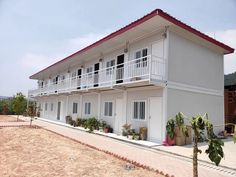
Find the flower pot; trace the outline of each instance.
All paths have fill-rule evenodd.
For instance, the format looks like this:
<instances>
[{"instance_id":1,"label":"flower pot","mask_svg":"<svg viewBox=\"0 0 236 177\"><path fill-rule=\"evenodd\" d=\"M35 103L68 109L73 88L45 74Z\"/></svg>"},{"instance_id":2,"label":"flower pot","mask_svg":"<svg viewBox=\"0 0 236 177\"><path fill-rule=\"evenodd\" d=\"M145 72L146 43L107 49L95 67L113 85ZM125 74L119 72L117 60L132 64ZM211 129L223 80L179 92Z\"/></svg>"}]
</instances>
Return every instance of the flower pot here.
<instances>
[{"instance_id":1,"label":"flower pot","mask_svg":"<svg viewBox=\"0 0 236 177\"><path fill-rule=\"evenodd\" d=\"M140 139L143 140L147 140L147 128L145 127L140 127L139 134L140 132Z\"/></svg>"},{"instance_id":2,"label":"flower pot","mask_svg":"<svg viewBox=\"0 0 236 177\"><path fill-rule=\"evenodd\" d=\"M174 139L171 139L168 134L167 136L167 144L171 146L175 145L175 136Z\"/></svg>"},{"instance_id":3,"label":"flower pot","mask_svg":"<svg viewBox=\"0 0 236 177\"><path fill-rule=\"evenodd\" d=\"M109 133L109 128L104 128L104 132L107 133Z\"/></svg>"},{"instance_id":4,"label":"flower pot","mask_svg":"<svg viewBox=\"0 0 236 177\"><path fill-rule=\"evenodd\" d=\"M188 145L188 144L192 144L192 128L189 126L187 126L188 135L190 136L186 137L185 138L185 144Z\"/></svg>"}]
</instances>

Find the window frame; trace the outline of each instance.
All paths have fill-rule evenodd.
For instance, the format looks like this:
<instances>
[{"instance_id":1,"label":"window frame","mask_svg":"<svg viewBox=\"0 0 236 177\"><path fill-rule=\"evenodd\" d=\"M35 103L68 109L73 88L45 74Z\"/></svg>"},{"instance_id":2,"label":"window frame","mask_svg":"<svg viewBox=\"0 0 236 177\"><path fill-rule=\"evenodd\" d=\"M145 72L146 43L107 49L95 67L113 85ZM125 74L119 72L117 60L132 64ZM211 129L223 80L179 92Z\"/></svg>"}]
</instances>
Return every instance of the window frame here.
<instances>
[{"instance_id":1,"label":"window frame","mask_svg":"<svg viewBox=\"0 0 236 177\"><path fill-rule=\"evenodd\" d=\"M71 74L71 79L74 80L75 80L77 76L77 72L75 71L74 70Z\"/></svg>"},{"instance_id":2,"label":"window frame","mask_svg":"<svg viewBox=\"0 0 236 177\"><path fill-rule=\"evenodd\" d=\"M84 114L87 115L91 115L91 102L85 102L84 105ZM89 105L89 107L88 107L85 105ZM88 108L89 108L89 109L88 110Z\"/></svg>"},{"instance_id":3,"label":"window frame","mask_svg":"<svg viewBox=\"0 0 236 177\"><path fill-rule=\"evenodd\" d=\"M72 114L78 114L78 103L77 102L73 102L72 105ZM76 105L76 106L75 107L75 105ZM76 108L76 109L75 110L75 108Z\"/></svg>"},{"instance_id":4,"label":"window frame","mask_svg":"<svg viewBox=\"0 0 236 177\"><path fill-rule=\"evenodd\" d=\"M106 75L108 75L108 76L112 74L111 71L115 69L116 63L116 59L111 59L108 61L106 61L106 67L105 65L106 69ZM114 65L111 65L113 61L114 61Z\"/></svg>"},{"instance_id":5,"label":"window frame","mask_svg":"<svg viewBox=\"0 0 236 177\"><path fill-rule=\"evenodd\" d=\"M103 116L106 117L113 117L114 115L114 101L107 101L109 100L103 102L103 104L104 108L103 106ZM106 103L108 103L108 108L107 110L108 112L107 111L108 115L104 115L106 114ZM109 115L110 111L109 105L111 102L111 115Z\"/></svg>"},{"instance_id":6,"label":"window frame","mask_svg":"<svg viewBox=\"0 0 236 177\"><path fill-rule=\"evenodd\" d=\"M50 108L51 111L53 111L54 107L54 105L55 104L51 103Z\"/></svg>"},{"instance_id":7,"label":"window frame","mask_svg":"<svg viewBox=\"0 0 236 177\"><path fill-rule=\"evenodd\" d=\"M147 119L147 100L133 100L131 103L132 118L131 119L135 121L146 121ZM144 109L145 107L144 118L145 119L140 119L140 102L144 102L145 104ZM139 104L138 109L138 113L137 111L138 117L136 118L134 118L134 103L137 102L139 103L138 106Z\"/></svg>"},{"instance_id":8,"label":"window frame","mask_svg":"<svg viewBox=\"0 0 236 177\"><path fill-rule=\"evenodd\" d=\"M47 109L48 107L48 103L45 103L44 110L45 108L45 111L49 110Z\"/></svg>"},{"instance_id":9,"label":"window frame","mask_svg":"<svg viewBox=\"0 0 236 177\"><path fill-rule=\"evenodd\" d=\"M137 50L134 51L134 59L136 63L136 67L139 68L147 67L148 52L148 47L144 47L142 48L141 48ZM140 52L140 56L142 57L136 58L136 55L139 51ZM143 53L145 53L142 51L146 50L146 54L144 57Z\"/></svg>"},{"instance_id":10,"label":"window frame","mask_svg":"<svg viewBox=\"0 0 236 177\"><path fill-rule=\"evenodd\" d=\"M93 73L94 69L93 66L89 66L87 67L86 67L85 71L88 77L88 78L92 78ZM91 71L90 72L90 70L91 70Z\"/></svg>"}]
</instances>

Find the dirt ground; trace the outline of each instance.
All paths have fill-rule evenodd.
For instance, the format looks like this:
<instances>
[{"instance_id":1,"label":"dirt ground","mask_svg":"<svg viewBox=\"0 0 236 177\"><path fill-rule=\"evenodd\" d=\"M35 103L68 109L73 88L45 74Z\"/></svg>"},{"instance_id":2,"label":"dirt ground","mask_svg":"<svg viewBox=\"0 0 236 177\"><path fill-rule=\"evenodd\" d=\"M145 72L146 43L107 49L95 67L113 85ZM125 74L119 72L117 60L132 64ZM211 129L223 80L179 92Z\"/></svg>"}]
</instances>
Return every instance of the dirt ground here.
<instances>
[{"instance_id":1,"label":"dirt ground","mask_svg":"<svg viewBox=\"0 0 236 177\"><path fill-rule=\"evenodd\" d=\"M43 129L39 129L22 127L17 128L0 128L0 176L3 177L44 177L76 177L80 176L95 177L111 177L120 176L125 177L129 176L140 177L149 176L147 177L157 176L161 177L161 175L157 175L154 171L151 171L137 167L128 170L126 167L128 163L112 156L80 144Z\"/></svg>"},{"instance_id":2,"label":"dirt ground","mask_svg":"<svg viewBox=\"0 0 236 177\"><path fill-rule=\"evenodd\" d=\"M17 121L17 119L13 117L2 115L0 115L0 122L10 122ZM20 121L20 120L19 119L19 121Z\"/></svg>"}]
</instances>

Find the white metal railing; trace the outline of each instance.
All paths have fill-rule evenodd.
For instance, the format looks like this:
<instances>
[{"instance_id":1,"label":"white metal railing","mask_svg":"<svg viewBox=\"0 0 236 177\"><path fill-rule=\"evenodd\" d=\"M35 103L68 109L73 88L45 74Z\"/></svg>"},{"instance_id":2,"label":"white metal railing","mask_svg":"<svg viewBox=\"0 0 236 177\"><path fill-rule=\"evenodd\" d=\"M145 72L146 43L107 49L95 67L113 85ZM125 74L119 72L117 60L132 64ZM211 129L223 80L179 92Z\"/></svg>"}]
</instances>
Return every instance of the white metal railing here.
<instances>
[{"instance_id":1,"label":"white metal railing","mask_svg":"<svg viewBox=\"0 0 236 177\"><path fill-rule=\"evenodd\" d=\"M93 88L112 86L123 83L130 83L145 80L155 79L160 80L164 80L165 72L165 66L164 59L151 55L143 57L133 60L117 65L106 68L103 68L99 70L88 73L82 74L81 76L71 77L67 78L63 80L60 80L56 83L50 83L46 86L42 88L39 88L35 90L29 90L29 96L36 96L52 94L65 92L69 92L88 89Z\"/></svg>"}]
</instances>

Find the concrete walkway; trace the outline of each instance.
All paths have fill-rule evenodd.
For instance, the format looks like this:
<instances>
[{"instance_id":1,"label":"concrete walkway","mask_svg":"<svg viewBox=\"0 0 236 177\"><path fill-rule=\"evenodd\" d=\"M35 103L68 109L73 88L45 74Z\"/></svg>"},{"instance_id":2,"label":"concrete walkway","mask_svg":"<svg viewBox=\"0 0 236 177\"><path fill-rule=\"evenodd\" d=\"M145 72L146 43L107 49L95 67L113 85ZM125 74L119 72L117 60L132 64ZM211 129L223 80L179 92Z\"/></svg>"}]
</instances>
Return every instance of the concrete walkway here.
<instances>
[{"instance_id":1,"label":"concrete walkway","mask_svg":"<svg viewBox=\"0 0 236 177\"><path fill-rule=\"evenodd\" d=\"M161 151L156 150L149 148L142 147L128 143L116 140L106 137L73 129L68 127L63 126L39 120L35 120L32 124L37 125L54 132L70 138L98 148L118 155L129 159L158 170L167 173L176 177L192 177L192 163L191 159L188 159ZM199 177L229 177L236 176L236 172L232 170L226 170L219 167L215 167L214 165L199 162Z\"/></svg>"}]
</instances>

